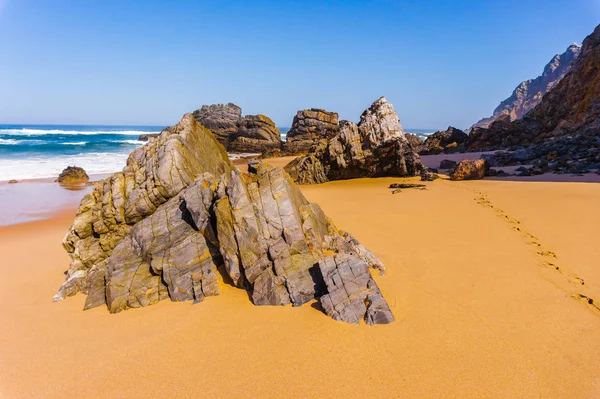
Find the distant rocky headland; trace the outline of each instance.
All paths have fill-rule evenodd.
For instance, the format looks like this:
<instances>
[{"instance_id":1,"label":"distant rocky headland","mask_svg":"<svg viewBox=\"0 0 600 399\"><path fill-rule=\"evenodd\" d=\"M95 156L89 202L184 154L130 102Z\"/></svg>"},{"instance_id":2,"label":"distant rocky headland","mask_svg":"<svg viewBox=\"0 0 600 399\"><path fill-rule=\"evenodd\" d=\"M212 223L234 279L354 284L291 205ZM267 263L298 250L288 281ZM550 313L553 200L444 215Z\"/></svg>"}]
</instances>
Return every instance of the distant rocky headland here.
<instances>
[{"instance_id":1,"label":"distant rocky headland","mask_svg":"<svg viewBox=\"0 0 600 399\"><path fill-rule=\"evenodd\" d=\"M566 74L570 71L571 67L581 52L581 47L574 43L568 47L564 53L555 55L552 59L545 67L542 74L536 78L527 80L522 82L516 87L511 96L504 100L500 104L494 111L491 117L482 119L476 123L473 127L480 127L487 128L496 120L500 118L506 117L511 121L523 118L526 114L540 103L544 95L555 87Z\"/></svg>"}]
</instances>

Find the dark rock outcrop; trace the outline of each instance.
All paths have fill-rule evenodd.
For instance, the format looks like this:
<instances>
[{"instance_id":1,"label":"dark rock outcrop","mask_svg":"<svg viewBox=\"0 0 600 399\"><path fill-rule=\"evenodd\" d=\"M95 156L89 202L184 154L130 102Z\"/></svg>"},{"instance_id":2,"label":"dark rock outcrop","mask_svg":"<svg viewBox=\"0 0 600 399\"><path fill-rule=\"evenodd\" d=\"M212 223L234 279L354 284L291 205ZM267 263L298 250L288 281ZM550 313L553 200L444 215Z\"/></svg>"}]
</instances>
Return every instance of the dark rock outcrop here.
<instances>
[{"instance_id":1,"label":"dark rock outcrop","mask_svg":"<svg viewBox=\"0 0 600 399\"><path fill-rule=\"evenodd\" d=\"M15 179L12 179L7 182L10 184L15 184L19 182Z\"/></svg>"},{"instance_id":2,"label":"dark rock outcrop","mask_svg":"<svg viewBox=\"0 0 600 399\"><path fill-rule=\"evenodd\" d=\"M571 69L557 85L543 97L541 102L522 119L511 122L507 120L500 120L490 125L489 129L476 128L471 131L468 146L468 151L480 151L498 149L513 149L517 147L531 148L532 153L549 150L554 148L564 155L572 152L570 148L564 148L564 144L569 141L591 144L585 151L587 158L594 158L598 154L593 143L600 133L600 70L598 66L600 62L600 25L584 41L579 56L572 65Z\"/></svg>"},{"instance_id":3,"label":"dark rock outcrop","mask_svg":"<svg viewBox=\"0 0 600 399\"><path fill-rule=\"evenodd\" d=\"M339 117L337 113L315 108L303 110L298 111L294 119L291 127L286 137L286 142L282 148L288 153L295 153L307 151L312 146L335 135L339 130Z\"/></svg>"},{"instance_id":4,"label":"dark rock outcrop","mask_svg":"<svg viewBox=\"0 0 600 399\"><path fill-rule=\"evenodd\" d=\"M74 166L69 166L64 169L58 177L56 181L62 184L80 184L89 182L89 177L84 169L80 167Z\"/></svg>"},{"instance_id":5,"label":"dark rock outcrop","mask_svg":"<svg viewBox=\"0 0 600 399\"><path fill-rule=\"evenodd\" d=\"M419 153L420 149L424 142L422 139L415 134L409 133L405 133L405 136L410 145Z\"/></svg>"},{"instance_id":6,"label":"dark rock outcrop","mask_svg":"<svg viewBox=\"0 0 600 399\"><path fill-rule=\"evenodd\" d=\"M222 144L228 149L229 137L237 132L242 118L242 109L238 106L232 103L222 104L204 105L199 109L193 112L193 115L196 121L212 132L220 143Z\"/></svg>"},{"instance_id":7,"label":"dark rock outcrop","mask_svg":"<svg viewBox=\"0 0 600 399\"><path fill-rule=\"evenodd\" d=\"M475 160L462 160L455 168L450 174L450 180L472 180L481 179L485 176L487 171L489 168L489 164L483 159L479 159Z\"/></svg>"},{"instance_id":8,"label":"dark rock outcrop","mask_svg":"<svg viewBox=\"0 0 600 399\"><path fill-rule=\"evenodd\" d=\"M441 160L439 168L442 169L452 169L456 167L457 166L457 162L452 160Z\"/></svg>"},{"instance_id":9,"label":"dark rock outcrop","mask_svg":"<svg viewBox=\"0 0 600 399\"><path fill-rule=\"evenodd\" d=\"M124 170L96 184L94 191L86 196L79 207L76 218L63 243L72 260L66 280L54 298L59 301L80 291L87 294L85 309L105 304L111 313L150 305L164 299L200 302L206 297L219 294L219 273L224 273L234 286L247 289L255 305L301 305L318 297L327 315L353 324L363 320L369 324L393 322L393 316L369 272L370 267L382 272L386 269L378 259L347 232L339 231L318 205L307 201L291 178L281 168L274 168L260 162L253 162L250 174L243 174L231 164L224 149L211 133L187 114L179 123L131 154Z\"/></svg>"},{"instance_id":10,"label":"dark rock outcrop","mask_svg":"<svg viewBox=\"0 0 600 399\"><path fill-rule=\"evenodd\" d=\"M496 120L500 117L507 116L512 121L523 118L526 114L541 102L543 96L557 85L560 81L570 70L573 63L580 54L581 47L576 44L571 44L564 53L555 55L552 59L545 67L542 75L536 78L524 81L515 89L510 97L500 103L500 104L494 111L491 117L482 119L473 126L487 128Z\"/></svg>"},{"instance_id":11,"label":"dark rock outcrop","mask_svg":"<svg viewBox=\"0 0 600 399\"><path fill-rule=\"evenodd\" d=\"M406 139L398 117L393 106L382 97L376 101L361 116L359 124L347 121L340 122L340 130L338 134L312 148L308 155L296 158L284 168L292 177L296 181L302 184L322 183L327 181L365 177L392 176L414 176L419 174L424 167L418 155Z\"/></svg>"},{"instance_id":12,"label":"dark rock outcrop","mask_svg":"<svg viewBox=\"0 0 600 399\"><path fill-rule=\"evenodd\" d=\"M419 154L426 155L439 154L443 152L448 153L452 153L464 150L464 145L468 139L468 135L461 130L450 126L446 131L439 131L429 135L419 148Z\"/></svg>"},{"instance_id":13,"label":"dark rock outcrop","mask_svg":"<svg viewBox=\"0 0 600 399\"><path fill-rule=\"evenodd\" d=\"M262 153L272 151L280 148L282 143L279 130L271 119L264 115L248 115L242 118L242 109L238 106L232 103L225 104L205 105L200 109L193 112L195 120L211 131L217 139L228 151L246 153Z\"/></svg>"}]
</instances>

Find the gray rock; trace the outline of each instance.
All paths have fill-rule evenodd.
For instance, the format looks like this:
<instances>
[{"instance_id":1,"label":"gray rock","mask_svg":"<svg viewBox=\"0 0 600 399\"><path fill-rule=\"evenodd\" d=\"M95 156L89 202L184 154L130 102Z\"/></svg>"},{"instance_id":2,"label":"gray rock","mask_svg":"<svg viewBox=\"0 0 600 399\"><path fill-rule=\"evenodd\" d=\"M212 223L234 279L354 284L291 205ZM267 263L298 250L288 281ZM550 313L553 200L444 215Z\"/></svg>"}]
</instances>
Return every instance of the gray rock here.
<instances>
[{"instance_id":1,"label":"gray rock","mask_svg":"<svg viewBox=\"0 0 600 399\"><path fill-rule=\"evenodd\" d=\"M387 324L393 322L394 318L377 285L370 274L366 263L359 258L349 255L337 255L319 260L319 269L327 288L328 293L321 298L321 303L326 313L336 320L340 320L349 323L358 324L361 319L370 325L377 324Z\"/></svg>"},{"instance_id":2,"label":"gray rock","mask_svg":"<svg viewBox=\"0 0 600 399\"><path fill-rule=\"evenodd\" d=\"M322 183L331 180L347 179L365 177L392 176L416 176L424 169L419 157L406 138L397 115L393 107L385 98L381 97L368 109L361 115L361 119L358 125L347 121L340 122L340 130L338 134L312 148L308 155L296 158L284 168L296 181L302 184Z\"/></svg>"},{"instance_id":3,"label":"gray rock","mask_svg":"<svg viewBox=\"0 0 600 399\"><path fill-rule=\"evenodd\" d=\"M194 119L213 133L219 142L227 147L230 135L236 133L242 118L242 109L238 106L232 103L222 104L204 105L199 109L193 112Z\"/></svg>"},{"instance_id":4,"label":"gray rock","mask_svg":"<svg viewBox=\"0 0 600 399\"><path fill-rule=\"evenodd\" d=\"M193 113L195 119L214 134L217 139L228 151L242 153L266 153L275 150L279 150L282 144L280 131L272 120L263 114L242 116L242 109L238 106L232 103L226 105L222 104L205 105Z\"/></svg>"}]
</instances>

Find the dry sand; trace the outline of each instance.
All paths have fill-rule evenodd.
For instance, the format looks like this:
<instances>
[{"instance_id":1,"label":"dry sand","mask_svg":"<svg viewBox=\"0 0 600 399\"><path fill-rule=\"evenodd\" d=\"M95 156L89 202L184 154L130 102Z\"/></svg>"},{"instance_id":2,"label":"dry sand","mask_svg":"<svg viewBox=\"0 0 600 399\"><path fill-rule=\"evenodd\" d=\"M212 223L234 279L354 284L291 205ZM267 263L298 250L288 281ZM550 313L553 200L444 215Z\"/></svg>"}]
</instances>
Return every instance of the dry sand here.
<instances>
[{"instance_id":1,"label":"dry sand","mask_svg":"<svg viewBox=\"0 0 600 399\"><path fill-rule=\"evenodd\" d=\"M402 179L385 178L335 182L302 188L308 199L319 203L340 228L350 231L387 264L388 274L375 277L397 320L394 324L374 327L349 325L334 321L308 305L301 307L253 307L245 292L222 284L222 294L198 304L164 302L146 308L110 315L104 307L83 312L83 295L52 304L51 298L60 285L69 259L59 244L73 217L73 210L44 221L0 228L0 398L199 398L268 397L429 398L600 398L600 312L578 294L600 299L598 228L600 221L600 185L591 183L532 183L493 181L458 182L440 181L429 183L426 191L406 190L393 196L387 186Z\"/></svg>"}]
</instances>

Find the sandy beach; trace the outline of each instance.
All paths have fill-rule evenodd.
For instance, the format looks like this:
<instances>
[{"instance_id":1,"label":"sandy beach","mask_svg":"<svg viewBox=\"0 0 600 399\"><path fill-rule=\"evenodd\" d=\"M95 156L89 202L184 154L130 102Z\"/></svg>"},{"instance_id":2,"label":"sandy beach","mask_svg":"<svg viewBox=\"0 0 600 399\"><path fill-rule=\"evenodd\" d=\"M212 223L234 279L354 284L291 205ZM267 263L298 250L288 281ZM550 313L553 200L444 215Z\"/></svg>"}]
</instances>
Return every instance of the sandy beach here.
<instances>
[{"instance_id":1,"label":"sandy beach","mask_svg":"<svg viewBox=\"0 0 600 399\"><path fill-rule=\"evenodd\" d=\"M464 182L438 181L428 183L425 191L406 190L392 196L388 184L410 179L384 178L341 181L301 187L307 198L318 203L340 228L350 231L388 266L387 275L375 277L397 320L394 324L369 327L336 322L307 305L300 307L258 307L251 304L245 291L221 283L221 294L200 304L163 302L147 308L110 315L104 307L82 312L85 296L79 295L59 303L51 302L68 266L68 257L60 242L72 221L76 208L70 207L50 219L0 228L0 273L0 398L54 398L231 397L474 398L565 398L596 398L600 396L600 310L588 298L600 299L600 278L597 227L600 223L600 185L592 183L481 180ZM283 165L288 159L280 158L271 163Z\"/></svg>"}]
</instances>

